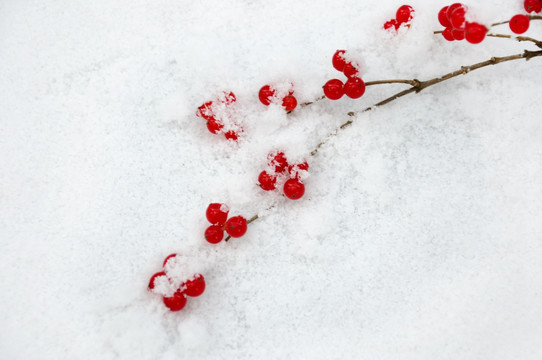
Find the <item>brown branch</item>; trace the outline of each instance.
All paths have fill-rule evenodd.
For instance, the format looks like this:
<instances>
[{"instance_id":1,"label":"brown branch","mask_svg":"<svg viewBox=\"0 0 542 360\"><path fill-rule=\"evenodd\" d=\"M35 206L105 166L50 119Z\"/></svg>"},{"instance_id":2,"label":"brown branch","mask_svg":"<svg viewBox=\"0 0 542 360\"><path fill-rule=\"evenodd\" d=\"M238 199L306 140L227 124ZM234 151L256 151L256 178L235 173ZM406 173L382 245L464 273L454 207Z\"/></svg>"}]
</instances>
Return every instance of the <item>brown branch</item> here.
<instances>
[{"instance_id":1,"label":"brown branch","mask_svg":"<svg viewBox=\"0 0 542 360\"><path fill-rule=\"evenodd\" d=\"M474 70L482 68L490 65L494 65L505 62L514 60L523 59L528 60L534 57L542 56L542 51L530 51L526 50L521 54L519 54L502 57L493 57L488 60L468 66L463 66L458 70L449 73L439 77L420 82L415 86L411 86L410 88L397 93L388 98L381 101L372 106L365 109L359 112L349 112L347 115L351 117L357 114L369 111L381 106L389 103L397 99L414 92L418 93L422 90L428 87L461 75L464 75ZM326 143L328 139L335 135L341 130L349 126L353 123L353 120L348 120L331 133L330 133L326 139L320 142L310 154L312 156L316 155L321 146L322 146Z\"/></svg>"},{"instance_id":2,"label":"brown branch","mask_svg":"<svg viewBox=\"0 0 542 360\"><path fill-rule=\"evenodd\" d=\"M393 80L382 80L366 82L365 83L366 86L376 85L385 84L397 83L408 84L412 86L417 86L421 83L416 79L412 80L394 79L391 79Z\"/></svg>"},{"instance_id":3,"label":"brown branch","mask_svg":"<svg viewBox=\"0 0 542 360\"><path fill-rule=\"evenodd\" d=\"M424 81L420 81L416 79L410 80L386 80L370 82L371 85L390 83L402 83L411 84L410 88L397 93L377 103L372 106L358 112L350 112L346 114L351 117L359 113L367 112L381 106L389 103L413 92L417 93L426 88L461 75L465 75L474 70L488 66L514 60L523 59L527 61L534 57L542 56L542 51L531 51L525 50L522 54L513 55L502 57L493 57L488 60L468 66L463 66L458 70L449 73L439 77ZM352 124L354 120L348 120L328 135L326 139L320 142L310 154L311 156L315 156L320 148L333 136L337 134L341 130L346 128ZM251 219L247 221L247 225L258 219L259 215L255 215ZM228 236L224 241L229 241L232 236ZM326 98L324 96L316 100Z\"/></svg>"},{"instance_id":4,"label":"brown branch","mask_svg":"<svg viewBox=\"0 0 542 360\"><path fill-rule=\"evenodd\" d=\"M542 48L542 41L537 40L533 38L524 36L515 36L503 34L494 34L488 33L486 36L490 37L505 38L517 40L519 42L529 41L534 43L537 47Z\"/></svg>"}]
</instances>

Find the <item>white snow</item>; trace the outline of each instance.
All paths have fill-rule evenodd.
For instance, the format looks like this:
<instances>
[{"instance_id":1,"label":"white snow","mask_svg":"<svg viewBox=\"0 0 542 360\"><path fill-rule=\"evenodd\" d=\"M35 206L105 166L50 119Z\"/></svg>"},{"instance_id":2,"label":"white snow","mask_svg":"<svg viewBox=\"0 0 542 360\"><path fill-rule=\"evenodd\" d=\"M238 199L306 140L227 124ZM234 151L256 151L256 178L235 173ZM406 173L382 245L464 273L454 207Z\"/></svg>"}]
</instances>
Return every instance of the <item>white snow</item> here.
<instances>
[{"instance_id":1,"label":"white snow","mask_svg":"<svg viewBox=\"0 0 542 360\"><path fill-rule=\"evenodd\" d=\"M322 100L287 114L278 103L266 107L257 100L262 85L293 82L298 104L319 98L326 80L343 76L331 66L331 57L338 48L363 56L364 81L387 79L428 79L489 58L536 49L530 44L489 37L476 46L463 42L446 42L432 31L441 30L436 13L450 2L411 1L416 13L410 29L402 28L396 35L381 28L403 2L395 1L164 1L0 1L0 256L3 290L0 294L0 359L540 359L542 331L542 121L542 57L487 67L407 96L371 112L355 115L353 125L329 139L314 158L309 153L355 110L361 110L405 88L402 84L370 86L361 99ZM164 257L178 252L186 262L179 274L202 273L207 289L178 313L168 312L158 295L146 290L151 275L161 270ZM279 150L299 163L306 158L310 166L304 198L292 202L276 191L265 192L257 187L257 175L265 168L268 153ZM195 113L198 107L225 91L237 96L231 119L242 123L244 134L237 144L210 133ZM227 203L231 215L258 216L244 237L213 245L204 241L205 211L210 202ZM486 22L507 20L519 10L516 2L480 0L468 8L488 11L478 17ZM542 38L542 21L533 21L527 35ZM497 32L510 33L504 25Z\"/></svg>"}]
</instances>

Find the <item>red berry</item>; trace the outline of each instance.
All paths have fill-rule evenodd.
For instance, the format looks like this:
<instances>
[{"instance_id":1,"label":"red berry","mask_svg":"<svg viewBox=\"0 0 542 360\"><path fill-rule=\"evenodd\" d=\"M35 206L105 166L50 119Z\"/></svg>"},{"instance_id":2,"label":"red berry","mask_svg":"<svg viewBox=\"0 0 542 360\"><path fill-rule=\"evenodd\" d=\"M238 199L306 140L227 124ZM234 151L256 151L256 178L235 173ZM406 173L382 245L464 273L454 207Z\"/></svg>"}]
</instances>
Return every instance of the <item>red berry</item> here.
<instances>
[{"instance_id":1,"label":"red berry","mask_svg":"<svg viewBox=\"0 0 542 360\"><path fill-rule=\"evenodd\" d=\"M226 224L226 232L232 237L237 238L242 236L246 233L247 229L247 222L245 218L241 216L236 216L229 219Z\"/></svg>"},{"instance_id":2,"label":"red berry","mask_svg":"<svg viewBox=\"0 0 542 360\"><path fill-rule=\"evenodd\" d=\"M179 254L173 253L175 254L171 254L166 257L163 262L163 267L165 267L167 263L170 259L177 257L175 256L180 256Z\"/></svg>"},{"instance_id":3,"label":"red berry","mask_svg":"<svg viewBox=\"0 0 542 360\"><path fill-rule=\"evenodd\" d=\"M337 50L333 56L332 61L333 67L337 70L342 72L346 63L346 62L343 56L344 55L346 51L344 50Z\"/></svg>"},{"instance_id":4,"label":"red berry","mask_svg":"<svg viewBox=\"0 0 542 360\"><path fill-rule=\"evenodd\" d=\"M224 234L224 232L222 226L224 225L211 225L206 229L204 234L206 241L207 241L212 244L216 244L223 240Z\"/></svg>"},{"instance_id":5,"label":"red berry","mask_svg":"<svg viewBox=\"0 0 542 360\"><path fill-rule=\"evenodd\" d=\"M149 291L150 290L154 289L155 285L155 279L161 276L166 276L166 273L162 271L162 272L155 273L150 279L148 286Z\"/></svg>"},{"instance_id":6,"label":"red berry","mask_svg":"<svg viewBox=\"0 0 542 360\"><path fill-rule=\"evenodd\" d=\"M396 30L398 29L400 25L397 21L396 19L390 19L390 20L385 22L383 26L384 28L384 29L388 30L392 28L392 27Z\"/></svg>"},{"instance_id":7,"label":"red berry","mask_svg":"<svg viewBox=\"0 0 542 360\"><path fill-rule=\"evenodd\" d=\"M509 23L510 28L513 32L517 34L521 34L527 31L529 27L530 21L529 16L520 14L519 14L512 17Z\"/></svg>"},{"instance_id":8,"label":"red berry","mask_svg":"<svg viewBox=\"0 0 542 360\"><path fill-rule=\"evenodd\" d=\"M204 292L205 288L205 283L204 278L201 274L197 274L193 280L189 280L184 283L185 288L184 293L185 295L193 297L196 297L200 295Z\"/></svg>"},{"instance_id":9,"label":"red berry","mask_svg":"<svg viewBox=\"0 0 542 360\"><path fill-rule=\"evenodd\" d=\"M403 5L397 10L396 15L397 22L402 23L408 23L411 19L412 21L414 11L412 7L408 5Z\"/></svg>"},{"instance_id":10,"label":"red berry","mask_svg":"<svg viewBox=\"0 0 542 360\"><path fill-rule=\"evenodd\" d=\"M259 99L262 103L263 104L267 106L271 104L272 99L275 94L275 90L271 89L270 85L265 85L260 89L259 94Z\"/></svg>"},{"instance_id":11,"label":"red berry","mask_svg":"<svg viewBox=\"0 0 542 360\"><path fill-rule=\"evenodd\" d=\"M446 6L441 9L438 14L438 20L441 25L446 28L451 27L451 25L450 21L447 16L448 6Z\"/></svg>"},{"instance_id":12,"label":"red berry","mask_svg":"<svg viewBox=\"0 0 542 360\"><path fill-rule=\"evenodd\" d=\"M207 121L207 127L210 132L214 134L217 134L223 127L223 126L219 121L212 119L208 120Z\"/></svg>"},{"instance_id":13,"label":"red berry","mask_svg":"<svg viewBox=\"0 0 542 360\"><path fill-rule=\"evenodd\" d=\"M463 29L455 29L455 27L452 31L452 35L454 39L460 41L465 39L465 30Z\"/></svg>"},{"instance_id":14,"label":"red berry","mask_svg":"<svg viewBox=\"0 0 542 360\"><path fill-rule=\"evenodd\" d=\"M459 29L463 27L465 23L466 8L462 6L457 8L452 12L450 19L451 24L454 28Z\"/></svg>"},{"instance_id":15,"label":"red berry","mask_svg":"<svg viewBox=\"0 0 542 360\"><path fill-rule=\"evenodd\" d=\"M238 140L238 133L232 130L230 130L224 134L225 138L229 140L236 141Z\"/></svg>"},{"instance_id":16,"label":"red berry","mask_svg":"<svg viewBox=\"0 0 542 360\"><path fill-rule=\"evenodd\" d=\"M280 152L274 153L270 153L268 156L268 164L270 167L274 167L276 173L282 173L288 166L287 158L285 156L284 152Z\"/></svg>"},{"instance_id":17,"label":"red berry","mask_svg":"<svg viewBox=\"0 0 542 360\"><path fill-rule=\"evenodd\" d=\"M466 23L465 30L465 39L469 42L473 44L477 44L483 41L488 30L487 29L484 25L477 23Z\"/></svg>"},{"instance_id":18,"label":"red berry","mask_svg":"<svg viewBox=\"0 0 542 360\"><path fill-rule=\"evenodd\" d=\"M292 95L287 95L287 96L283 98L282 105L288 113L292 111L296 108L297 104L297 102L296 98Z\"/></svg>"},{"instance_id":19,"label":"red berry","mask_svg":"<svg viewBox=\"0 0 542 360\"><path fill-rule=\"evenodd\" d=\"M297 179L290 179L285 182L283 189L284 193L289 199L296 200L302 197L305 191L305 187L303 183Z\"/></svg>"},{"instance_id":20,"label":"red berry","mask_svg":"<svg viewBox=\"0 0 542 360\"><path fill-rule=\"evenodd\" d=\"M200 106L196 112L196 116L201 117L209 121L216 121L216 120L213 113L212 112L211 105L212 107L212 101L209 101Z\"/></svg>"},{"instance_id":21,"label":"red berry","mask_svg":"<svg viewBox=\"0 0 542 360\"><path fill-rule=\"evenodd\" d=\"M163 301L166 307L167 307L172 311L179 311L185 307L187 300L185 295L179 290L178 290L170 297L163 297Z\"/></svg>"},{"instance_id":22,"label":"red berry","mask_svg":"<svg viewBox=\"0 0 542 360\"><path fill-rule=\"evenodd\" d=\"M218 203L210 203L206 211L206 217L209 222L214 225L218 224L222 225L226 223L229 210L228 206L224 204Z\"/></svg>"},{"instance_id":23,"label":"red berry","mask_svg":"<svg viewBox=\"0 0 542 360\"><path fill-rule=\"evenodd\" d=\"M357 76L359 72L357 68L352 65L351 63L347 63L344 68L343 72L345 76L349 78L355 76Z\"/></svg>"},{"instance_id":24,"label":"red berry","mask_svg":"<svg viewBox=\"0 0 542 360\"><path fill-rule=\"evenodd\" d=\"M542 1L538 0L525 0L524 2L524 6L525 10L529 13L533 12L538 13L542 10Z\"/></svg>"},{"instance_id":25,"label":"red berry","mask_svg":"<svg viewBox=\"0 0 542 360\"><path fill-rule=\"evenodd\" d=\"M455 39L453 35L453 29L449 27L448 27L444 29L442 33L443 37L448 41L454 41Z\"/></svg>"},{"instance_id":26,"label":"red berry","mask_svg":"<svg viewBox=\"0 0 542 360\"><path fill-rule=\"evenodd\" d=\"M454 11L458 8L464 7L463 6L463 4L459 3L455 3L451 5L448 8L446 15L447 18L450 22L451 25L451 18Z\"/></svg>"},{"instance_id":27,"label":"red berry","mask_svg":"<svg viewBox=\"0 0 542 360\"><path fill-rule=\"evenodd\" d=\"M344 85L342 81L338 79L331 79L325 84L323 88L325 96L330 99L333 100L337 100L341 98L344 94Z\"/></svg>"},{"instance_id":28,"label":"red berry","mask_svg":"<svg viewBox=\"0 0 542 360\"><path fill-rule=\"evenodd\" d=\"M355 99L359 98L364 94L365 90L365 84L363 80L361 78L357 77L352 77L348 79L349 80L345 83L344 88L345 94L349 97Z\"/></svg>"},{"instance_id":29,"label":"red berry","mask_svg":"<svg viewBox=\"0 0 542 360\"><path fill-rule=\"evenodd\" d=\"M266 171L262 171L259 176L258 179L259 184L262 189L266 191L274 190L276 187L276 176L269 175Z\"/></svg>"}]
</instances>

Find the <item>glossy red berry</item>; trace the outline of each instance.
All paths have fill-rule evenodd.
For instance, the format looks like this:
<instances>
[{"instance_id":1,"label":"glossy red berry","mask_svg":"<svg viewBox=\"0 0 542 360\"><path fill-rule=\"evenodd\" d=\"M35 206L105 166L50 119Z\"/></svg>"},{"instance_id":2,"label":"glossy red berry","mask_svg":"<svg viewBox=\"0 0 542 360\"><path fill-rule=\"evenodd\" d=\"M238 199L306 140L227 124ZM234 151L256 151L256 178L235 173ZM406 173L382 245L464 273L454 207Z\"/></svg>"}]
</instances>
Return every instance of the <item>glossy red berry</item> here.
<instances>
[{"instance_id":1,"label":"glossy red berry","mask_svg":"<svg viewBox=\"0 0 542 360\"><path fill-rule=\"evenodd\" d=\"M441 25L446 28L451 27L451 25L450 21L447 16L448 6L445 6L439 11L438 16L438 20Z\"/></svg>"},{"instance_id":2,"label":"glossy red berry","mask_svg":"<svg viewBox=\"0 0 542 360\"><path fill-rule=\"evenodd\" d=\"M276 176L271 175L266 172L267 171L262 171L259 176L258 179L259 184L262 189L266 191L274 190L276 187Z\"/></svg>"},{"instance_id":3,"label":"glossy red berry","mask_svg":"<svg viewBox=\"0 0 542 360\"><path fill-rule=\"evenodd\" d=\"M274 153L270 153L268 156L268 164L270 167L274 167L276 173L282 173L288 166L287 158L285 156L284 152L279 151L279 152Z\"/></svg>"},{"instance_id":4,"label":"glossy red berry","mask_svg":"<svg viewBox=\"0 0 542 360\"><path fill-rule=\"evenodd\" d=\"M363 80L361 78L357 77L352 77L348 79L349 80L345 83L344 88L345 94L349 97L355 99L359 98L364 94L365 90L365 84Z\"/></svg>"},{"instance_id":5,"label":"glossy red berry","mask_svg":"<svg viewBox=\"0 0 542 360\"><path fill-rule=\"evenodd\" d=\"M529 16L521 14L520 14L513 16L510 21L509 24L511 31L517 34L521 34L527 31L529 27L530 21Z\"/></svg>"},{"instance_id":6,"label":"glossy red berry","mask_svg":"<svg viewBox=\"0 0 542 360\"><path fill-rule=\"evenodd\" d=\"M296 98L292 95L287 95L287 96L283 98L282 105L288 113L292 111L296 108L297 104L297 102Z\"/></svg>"},{"instance_id":7,"label":"glossy red berry","mask_svg":"<svg viewBox=\"0 0 542 360\"><path fill-rule=\"evenodd\" d=\"M187 281L183 284L185 288L184 293L184 294L188 296L195 297L199 296L204 292L205 288L205 282L204 277L200 274L196 274L193 280L189 280Z\"/></svg>"},{"instance_id":8,"label":"glossy red berry","mask_svg":"<svg viewBox=\"0 0 542 360\"><path fill-rule=\"evenodd\" d=\"M223 127L223 126L219 121L212 119L208 120L207 121L207 127L210 132L214 134L217 134Z\"/></svg>"},{"instance_id":9,"label":"glossy red berry","mask_svg":"<svg viewBox=\"0 0 542 360\"><path fill-rule=\"evenodd\" d=\"M179 254L173 253L175 254L171 254L166 257L163 262L163 267L165 267L168 261L178 256L180 256Z\"/></svg>"},{"instance_id":10,"label":"glossy red berry","mask_svg":"<svg viewBox=\"0 0 542 360\"><path fill-rule=\"evenodd\" d=\"M206 241L207 241L212 244L216 244L223 240L224 235L223 226L224 225L211 225L206 229L204 234Z\"/></svg>"},{"instance_id":11,"label":"glossy red berry","mask_svg":"<svg viewBox=\"0 0 542 360\"><path fill-rule=\"evenodd\" d=\"M150 279L148 286L149 291L150 290L154 289L155 285L155 281L158 277L165 276L166 276L166 273L162 271L162 272L155 273Z\"/></svg>"},{"instance_id":12,"label":"glossy red berry","mask_svg":"<svg viewBox=\"0 0 542 360\"><path fill-rule=\"evenodd\" d=\"M469 42L473 44L477 44L481 42L482 42L485 37L488 30L487 29L484 25L477 23L466 23L465 30L465 39Z\"/></svg>"},{"instance_id":13,"label":"glossy red berry","mask_svg":"<svg viewBox=\"0 0 542 360\"><path fill-rule=\"evenodd\" d=\"M304 185L301 181L296 178L292 179L290 179L285 182L283 189L284 193L289 199L296 200L300 198L304 195L305 190L305 186Z\"/></svg>"},{"instance_id":14,"label":"glossy red berry","mask_svg":"<svg viewBox=\"0 0 542 360\"><path fill-rule=\"evenodd\" d=\"M393 28L396 30L398 29L400 25L397 21L396 19L389 19L391 20L386 21L383 26L385 30L388 30Z\"/></svg>"},{"instance_id":15,"label":"glossy red berry","mask_svg":"<svg viewBox=\"0 0 542 360\"><path fill-rule=\"evenodd\" d=\"M326 83L323 88L325 96L329 99L333 100L337 100L341 98L344 94L344 85L342 81L338 79L332 79L327 82Z\"/></svg>"},{"instance_id":16,"label":"glossy red berry","mask_svg":"<svg viewBox=\"0 0 542 360\"><path fill-rule=\"evenodd\" d=\"M452 5L448 6L448 10L447 11L446 16L450 22L451 25L451 18L454 11L458 8L460 8L464 6L463 4L459 3L453 3Z\"/></svg>"},{"instance_id":17,"label":"glossy red berry","mask_svg":"<svg viewBox=\"0 0 542 360\"><path fill-rule=\"evenodd\" d=\"M229 140L236 141L238 140L238 133L232 130L228 131L229 132L224 133L225 138Z\"/></svg>"},{"instance_id":18,"label":"glossy red berry","mask_svg":"<svg viewBox=\"0 0 542 360\"><path fill-rule=\"evenodd\" d=\"M453 29L449 27L448 27L444 29L442 33L443 37L448 41L454 41L455 39L453 35Z\"/></svg>"},{"instance_id":19,"label":"glossy red berry","mask_svg":"<svg viewBox=\"0 0 542 360\"><path fill-rule=\"evenodd\" d=\"M359 72L357 68L350 63L347 63L344 68L343 72L345 76L349 78L355 76L357 76Z\"/></svg>"},{"instance_id":20,"label":"glossy red berry","mask_svg":"<svg viewBox=\"0 0 542 360\"><path fill-rule=\"evenodd\" d=\"M263 104L267 106L268 104L269 106L272 101L272 99L275 94L275 90L270 87L270 85L265 85L260 89L259 94L259 99L262 103Z\"/></svg>"},{"instance_id":21,"label":"glossy red berry","mask_svg":"<svg viewBox=\"0 0 542 360\"><path fill-rule=\"evenodd\" d=\"M346 63L346 61L343 56L344 55L346 51L344 50L337 50L333 56L332 61L333 67L337 70L342 72Z\"/></svg>"},{"instance_id":22,"label":"glossy red berry","mask_svg":"<svg viewBox=\"0 0 542 360\"><path fill-rule=\"evenodd\" d=\"M218 224L222 225L226 223L229 210L228 206L224 204L218 203L210 203L206 211L206 217L209 222L214 225Z\"/></svg>"},{"instance_id":23,"label":"glossy red berry","mask_svg":"<svg viewBox=\"0 0 542 360\"><path fill-rule=\"evenodd\" d=\"M172 311L179 311L185 307L187 300L185 295L179 290L178 290L170 297L163 297L163 301L166 307L167 307Z\"/></svg>"},{"instance_id":24,"label":"glossy red berry","mask_svg":"<svg viewBox=\"0 0 542 360\"><path fill-rule=\"evenodd\" d=\"M401 5L403 6L399 7L396 13L396 19L398 23L407 23L411 20L412 20L414 13L414 11L412 7L408 5Z\"/></svg>"},{"instance_id":25,"label":"glossy red berry","mask_svg":"<svg viewBox=\"0 0 542 360\"><path fill-rule=\"evenodd\" d=\"M454 28L452 31L452 35L454 39L460 41L465 39L465 30L463 29L458 29Z\"/></svg>"},{"instance_id":26,"label":"glossy red berry","mask_svg":"<svg viewBox=\"0 0 542 360\"><path fill-rule=\"evenodd\" d=\"M241 216L236 216L229 219L226 224L226 232L232 237L237 238L242 236L246 233L247 229L247 222L245 218Z\"/></svg>"},{"instance_id":27,"label":"glossy red berry","mask_svg":"<svg viewBox=\"0 0 542 360\"><path fill-rule=\"evenodd\" d=\"M450 20L450 21L452 25L455 29L459 29L464 27L465 23L466 8L463 6L459 7L458 7L451 13Z\"/></svg>"},{"instance_id":28,"label":"glossy red berry","mask_svg":"<svg viewBox=\"0 0 542 360\"><path fill-rule=\"evenodd\" d=\"M524 6L525 10L529 13L533 12L538 13L542 11L542 1L538 0L525 0L524 2Z\"/></svg>"}]
</instances>

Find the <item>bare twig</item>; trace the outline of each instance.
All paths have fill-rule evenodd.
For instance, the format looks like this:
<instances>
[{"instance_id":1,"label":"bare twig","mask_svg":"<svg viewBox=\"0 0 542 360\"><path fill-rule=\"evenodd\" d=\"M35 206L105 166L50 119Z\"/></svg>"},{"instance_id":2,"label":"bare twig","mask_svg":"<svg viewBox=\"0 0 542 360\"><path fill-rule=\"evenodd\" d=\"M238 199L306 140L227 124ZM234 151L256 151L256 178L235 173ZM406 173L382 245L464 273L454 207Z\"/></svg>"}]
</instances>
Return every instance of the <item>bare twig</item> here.
<instances>
[{"instance_id":1,"label":"bare twig","mask_svg":"<svg viewBox=\"0 0 542 360\"><path fill-rule=\"evenodd\" d=\"M505 38L517 40L519 42L529 41L534 43L537 47L542 48L542 41L537 40L533 38L524 36L515 36L503 34L496 34L488 33L486 36L490 37Z\"/></svg>"},{"instance_id":2,"label":"bare twig","mask_svg":"<svg viewBox=\"0 0 542 360\"><path fill-rule=\"evenodd\" d=\"M458 70L449 73L442 76L425 81L419 82L408 89L404 90L393 95L388 98L381 101L372 106L365 109L359 112L350 112L346 115L353 117L354 115L372 110L378 107L389 103L397 99L414 92L417 93L428 87L460 75L464 75L474 70L482 68L490 65L494 65L505 62L514 60L523 59L528 60L534 57L542 56L542 51L530 51L526 50L522 53L503 57L493 57L488 60L468 66L463 66ZM310 154L312 156L316 155L321 146L322 146L326 143L328 139L335 135L341 130L349 126L353 123L353 120L348 120L327 136L327 138L320 142Z\"/></svg>"}]
</instances>

